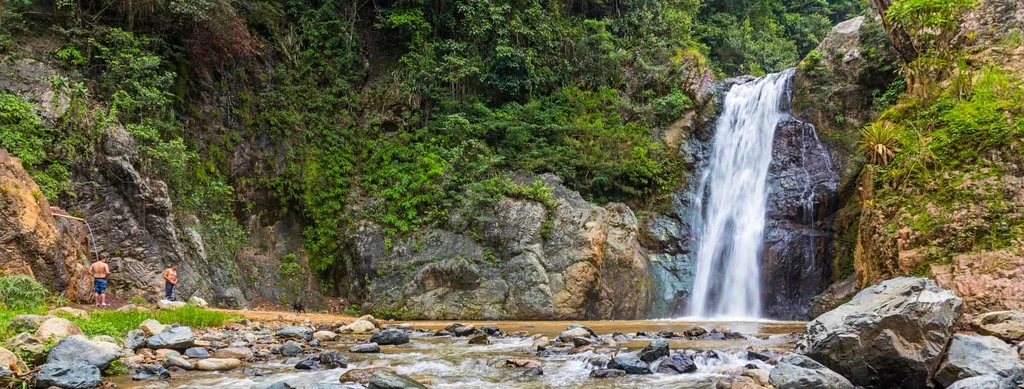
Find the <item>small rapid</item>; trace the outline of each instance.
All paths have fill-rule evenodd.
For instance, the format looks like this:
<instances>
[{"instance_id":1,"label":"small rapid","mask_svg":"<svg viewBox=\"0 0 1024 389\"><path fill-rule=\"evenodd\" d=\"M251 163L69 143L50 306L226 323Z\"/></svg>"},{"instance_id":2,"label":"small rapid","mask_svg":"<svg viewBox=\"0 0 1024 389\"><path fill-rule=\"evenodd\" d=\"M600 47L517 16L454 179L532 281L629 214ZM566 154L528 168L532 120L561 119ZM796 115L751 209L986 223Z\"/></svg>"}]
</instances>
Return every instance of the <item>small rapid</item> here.
<instances>
[{"instance_id":1,"label":"small rapid","mask_svg":"<svg viewBox=\"0 0 1024 389\"><path fill-rule=\"evenodd\" d=\"M761 318L762 313L762 292L760 262L764 236L768 192L767 177L772 158L772 145L776 127L787 115L782 107L788 101L787 88L794 71L790 70L768 75L750 82L733 86L724 99L723 111L716 125L710 160L700 177L700 183L692 201L691 217L697 246L694 285L688 308L689 317L744 320Z\"/></svg>"}]
</instances>

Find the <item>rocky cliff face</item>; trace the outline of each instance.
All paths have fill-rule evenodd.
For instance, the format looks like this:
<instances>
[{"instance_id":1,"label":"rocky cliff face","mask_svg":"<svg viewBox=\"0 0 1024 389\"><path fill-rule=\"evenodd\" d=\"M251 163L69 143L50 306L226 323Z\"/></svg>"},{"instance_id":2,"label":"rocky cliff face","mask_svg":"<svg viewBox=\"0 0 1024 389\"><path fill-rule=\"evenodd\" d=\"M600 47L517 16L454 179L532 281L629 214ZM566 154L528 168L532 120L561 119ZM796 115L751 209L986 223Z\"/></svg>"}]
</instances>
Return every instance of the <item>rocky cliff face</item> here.
<instances>
[{"instance_id":1,"label":"rocky cliff face","mask_svg":"<svg viewBox=\"0 0 1024 389\"><path fill-rule=\"evenodd\" d=\"M536 201L507 198L497 201L492 210L480 215L465 214L453 217L452 226L465 226L457 232L433 229L392 241L376 225L367 221L359 222L351 233L354 261L369 280L369 303L379 309L404 309L410 314L435 319L449 318L524 319L639 318L645 315L650 284L645 250L638 244L639 224L631 209L618 203L600 207L583 200L578 193L567 190L554 175L544 175L537 178L552 190L555 206L550 209ZM516 179L520 184L529 184L534 180L527 175Z\"/></svg>"}]
</instances>

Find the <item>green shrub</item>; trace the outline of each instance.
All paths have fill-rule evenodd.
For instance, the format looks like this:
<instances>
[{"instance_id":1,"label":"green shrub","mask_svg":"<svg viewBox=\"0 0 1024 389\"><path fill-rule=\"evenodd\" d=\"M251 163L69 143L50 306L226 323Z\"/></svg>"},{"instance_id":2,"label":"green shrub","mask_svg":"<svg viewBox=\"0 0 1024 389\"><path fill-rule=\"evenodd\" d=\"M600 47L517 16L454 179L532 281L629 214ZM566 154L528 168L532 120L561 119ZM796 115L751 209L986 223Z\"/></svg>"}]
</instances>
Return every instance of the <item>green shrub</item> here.
<instances>
[{"instance_id":1,"label":"green shrub","mask_svg":"<svg viewBox=\"0 0 1024 389\"><path fill-rule=\"evenodd\" d=\"M23 275L9 275L0 277L0 309L7 311L27 311L43 309L46 305L48 292L46 288L31 277Z\"/></svg>"}]
</instances>

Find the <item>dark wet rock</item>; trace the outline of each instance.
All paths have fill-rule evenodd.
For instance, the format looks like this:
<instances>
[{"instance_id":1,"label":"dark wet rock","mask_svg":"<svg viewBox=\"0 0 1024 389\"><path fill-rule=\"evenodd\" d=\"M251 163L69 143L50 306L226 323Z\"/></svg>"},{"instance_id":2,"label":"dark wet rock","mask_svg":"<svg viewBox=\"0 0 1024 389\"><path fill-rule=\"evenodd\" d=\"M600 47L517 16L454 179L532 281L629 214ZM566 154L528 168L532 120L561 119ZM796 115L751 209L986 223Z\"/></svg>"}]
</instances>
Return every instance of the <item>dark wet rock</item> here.
<instances>
[{"instance_id":1,"label":"dark wet rock","mask_svg":"<svg viewBox=\"0 0 1024 389\"><path fill-rule=\"evenodd\" d=\"M347 367L349 362L348 358L339 352L331 350L333 351L326 351L320 354L318 359L321 365L326 369L343 368Z\"/></svg>"},{"instance_id":2,"label":"dark wet rock","mask_svg":"<svg viewBox=\"0 0 1024 389\"><path fill-rule=\"evenodd\" d=\"M356 353L379 353L381 350L377 343L367 343L354 346L349 349L349 352Z\"/></svg>"},{"instance_id":3,"label":"dark wet rock","mask_svg":"<svg viewBox=\"0 0 1024 389\"><path fill-rule=\"evenodd\" d=\"M757 370L759 369L758 366L752 363L747 363L749 364L744 365L744 368L750 370Z\"/></svg>"},{"instance_id":4,"label":"dark wet rock","mask_svg":"<svg viewBox=\"0 0 1024 389\"><path fill-rule=\"evenodd\" d=\"M308 378L298 377L296 378L291 378L281 381L275 383L262 389L319 389L322 387L316 381Z\"/></svg>"},{"instance_id":5,"label":"dark wet rock","mask_svg":"<svg viewBox=\"0 0 1024 389\"><path fill-rule=\"evenodd\" d=\"M668 356L670 351L668 341L664 339L655 339L650 342L650 344L642 349L639 354L639 359L649 364L660 358Z\"/></svg>"},{"instance_id":6,"label":"dark wet rock","mask_svg":"<svg viewBox=\"0 0 1024 389\"><path fill-rule=\"evenodd\" d=\"M382 371L373 374L370 379L368 389L417 389L419 388L426 389L426 386L408 377L389 371Z\"/></svg>"},{"instance_id":7,"label":"dark wet rock","mask_svg":"<svg viewBox=\"0 0 1024 389\"><path fill-rule=\"evenodd\" d=\"M629 355L617 355L612 358L608 365L608 369L616 369L625 371L628 374L650 374L652 373L648 364L635 356Z\"/></svg>"},{"instance_id":8,"label":"dark wet rock","mask_svg":"<svg viewBox=\"0 0 1024 389\"><path fill-rule=\"evenodd\" d=\"M102 384L102 380L100 370L93 365L81 363L47 363L41 367L40 371L36 375L36 385L40 388L46 388L52 386L64 389L86 389L98 387Z\"/></svg>"},{"instance_id":9,"label":"dark wet rock","mask_svg":"<svg viewBox=\"0 0 1024 389\"><path fill-rule=\"evenodd\" d=\"M410 339L408 334L403 331L395 329L388 329L380 331L374 333L368 341L380 345L399 345L409 343Z\"/></svg>"},{"instance_id":10,"label":"dark wet rock","mask_svg":"<svg viewBox=\"0 0 1024 389\"><path fill-rule=\"evenodd\" d=\"M136 329L128 332L125 337L123 344L125 349L133 350L133 351L138 349L146 344L145 334L142 330Z\"/></svg>"},{"instance_id":11,"label":"dark wet rock","mask_svg":"<svg viewBox=\"0 0 1024 389\"><path fill-rule=\"evenodd\" d=\"M657 369L657 373L666 374L675 374L692 373L698 369L691 356L681 353L676 353L661 361Z\"/></svg>"},{"instance_id":12,"label":"dark wet rock","mask_svg":"<svg viewBox=\"0 0 1024 389\"><path fill-rule=\"evenodd\" d=\"M707 330L703 328L698 326L695 326L691 328L684 331L684 335L685 335L689 337L694 337L694 338L703 336L707 334L708 332Z\"/></svg>"},{"instance_id":13,"label":"dark wet rock","mask_svg":"<svg viewBox=\"0 0 1024 389\"><path fill-rule=\"evenodd\" d=\"M771 356L765 353L760 352L752 350L747 350L746 355L746 359L751 360L758 360L766 362L770 360Z\"/></svg>"},{"instance_id":14,"label":"dark wet rock","mask_svg":"<svg viewBox=\"0 0 1024 389\"><path fill-rule=\"evenodd\" d=\"M642 331L637 331L635 336L638 337L650 337L650 335L645 331L644 331L640 330Z\"/></svg>"},{"instance_id":15,"label":"dark wet rock","mask_svg":"<svg viewBox=\"0 0 1024 389\"><path fill-rule=\"evenodd\" d=\"M185 355L189 357L189 358L200 359L210 358L210 355L206 349L201 347L192 347L185 350Z\"/></svg>"},{"instance_id":16,"label":"dark wet rock","mask_svg":"<svg viewBox=\"0 0 1024 389\"><path fill-rule=\"evenodd\" d=\"M280 354L289 357L293 357L302 354L303 350L302 346L296 342L290 340L280 347Z\"/></svg>"},{"instance_id":17,"label":"dark wet rock","mask_svg":"<svg viewBox=\"0 0 1024 389\"><path fill-rule=\"evenodd\" d=\"M294 367L295 369L302 370L315 370L319 368L320 364L318 358L311 357L298 362Z\"/></svg>"},{"instance_id":18,"label":"dark wet rock","mask_svg":"<svg viewBox=\"0 0 1024 389\"><path fill-rule=\"evenodd\" d=\"M85 363L101 369L107 368L109 364L121 356L121 350L118 345L105 342L92 341L81 335L74 335L63 339L54 346L50 351L47 357L47 364Z\"/></svg>"},{"instance_id":19,"label":"dark wet rock","mask_svg":"<svg viewBox=\"0 0 1024 389\"><path fill-rule=\"evenodd\" d=\"M296 326L287 326L279 329L275 332L275 336L282 339L291 339L307 341L307 342L313 340L313 331L311 328Z\"/></svg>"},{"instance_id":20,"label":"dark wet rock","mask_svg":"<svg viewBox=\"0 0 1024 389\"><path fill-rule=\"evenodd\" d=\"M449 333L454 333L455 329L461 327L465 327L465 325L460 323L453 323L446 326L443 330L443 331L447 331Z\"/></svg>"},{"instance_id":21,"label":"dark wet rock","mask_svg":"<svg viewBox=\"0 0 1024 389\"><path fill-rule=\"evenodd\" d=\"M535 368L530 368L525 371L524 371L522 375L527 376L540 376L544 375L543 369L538 367L533 367Z\"/></svg>"},{"instance_id":22,"label":"dark wet rock","mask_svg":"<svg viewBox=\"0 0 1024 389\"><path fill-rule=\"evenodd\" d=\"M487 334L479 334L473 336L469 338L467 344L474 345L489 345L491 342Z\"/></svg>"},{"instance_id":23,"label":"dark wet rock","mask_svg":"<svg viewBox=\"0 0 1024 389\"><path fill-rule=\"evenodd\" d=\"M612 378L617 378L625 376L627 373L626 371L617 369L598 369L590 372L590 377L599 379Z\"/></svg>"},{"instance_id":24,"label":"dark wet rock","mask_svg":"<svg viewBox=\"0 0 1024 389\"><path fill-rule=\"evenodd\" d=\"M458 337L466 337L471 335L477 332L475 326L460 326L454 328L451 332Z\"/></svg>"},{"instance_id":25,"label":"dark wet rock","mask_svg":"<svg viewBox=\"0 0 1024 389\"><path fill-rule=\"evenodd\" d=\"M500 331L500 330L497 326L491 325L485 325L480 328L480 330L488 335L493 336L497 335Z\"/></svg>"},{"instance_id":26,"label":"dark wet rock","mask_svg":"<svg viewBox=\"0 0 1024 389\"><path fill-rule=\"evenodd\" d=\"M661 338L672 339L670 338L675 338L679 335L671 331L659 331L656 336Z\"/></svg>"},{"instance_id":27,"label":"dark wet rock","mask_svg":"<svg viewBox=\"0 0 1024 389\"><path fill-rule=\"evenodd\" d=\"M945 388L948 389L1018 389L1024 386L1024 380L1019 378L1013 379L993 374L967 378L957 381Z\"/></svg>"},{"instance_id":28,"label":"dark wet rock","mask_svg":"<svg viewBox=\"0 0 1024 389\"><path fill-rule=\"evenodd\" d=\"M612 335L612 340L616 341L617 342L626 342L631 340L631 336L621 333L617 332Z\"/></svg>"},{"instance_id":29,"label":"dark wet rock","mask_svg":"<svg viewBox=\"0 0 1024 389\"><path fill-rule=\"evenodd\" d=\"M931 279L902 277L888 280L859 292L851 301L816 318L805 326L804 336L798 343L797 352L802 353L865 388L886 388L897 386L908 388L922 388L930 386L932 378L942 359L942 353L953 337L956 323L962 312L964 302L952 292L938 287Z\"/></svg>"},{"instance_id":30,"label":"dark wet rock","mask_svg":"<svg viewBox=\"0 0 1024 389\"><path fill-rule=\"evenodd\" d=\"M1017 377L1024 376L1024 367L1016 351L1003 341L995 337L989 336L956 334L951 342L944 360L935 375L935 381L943 386L949 386L960 379L988 375L996 375L1004 377Z\"/></svg>"},{"instance_id":31,"label":"dark wet rock","mask_svg":"<svg viewBox=\"0 0 1024 389\"><path fill-rule=\"evenodd\" d=\"M595 344L596 342L588 338L580 337L573 337L571 340L573 347L578 348L578 347L591 346Z\"/></svg>"},{"instance_id":32,"label":"dark wet rock","mask_svg":"<svg viewBox=\"0 0 1024 389\"><path fill-rule=\"evenodd\" d=\"M186 349L192 347L195 341L195 337L191 328L186 326L175 326L160 333L152 336L147 339L147 347L154 349Z\"/></svg>"},{"instance_id":33,"label":"dark wet rock","mask_svg":"<svg viewBox=\"0 0 1024 389\"><path fill-rule=\"evenodd\" d=\"M439 330L441 331L434 332L433 336L450 336L454 335L449 331L445 330Z\"/></svg>"},{"instance_id":34,"label":"dark wet rock","mask_svg":"<svg viewBox=\"0 0 1024 389\"><path fill-rule=\"evenodd\" d=\"M159 380L168 379L170 378L170 374L168 370L162 366L158 365L143 365L135 368L132 377L133 380L138 381Z\"/></svg>"},{"instance_id":35,"label":"dark wet rock","mask_svg":"<svg viewBox=\"0 0 1024 389\"><path fill-rule=\"evenodd\" d=\"M770 373L770 383L777 389L816 389L820 388L841 389L855 389L854 385L847 379L810 358L796 354L784 356Z\"/></svg>"}]
</instances>

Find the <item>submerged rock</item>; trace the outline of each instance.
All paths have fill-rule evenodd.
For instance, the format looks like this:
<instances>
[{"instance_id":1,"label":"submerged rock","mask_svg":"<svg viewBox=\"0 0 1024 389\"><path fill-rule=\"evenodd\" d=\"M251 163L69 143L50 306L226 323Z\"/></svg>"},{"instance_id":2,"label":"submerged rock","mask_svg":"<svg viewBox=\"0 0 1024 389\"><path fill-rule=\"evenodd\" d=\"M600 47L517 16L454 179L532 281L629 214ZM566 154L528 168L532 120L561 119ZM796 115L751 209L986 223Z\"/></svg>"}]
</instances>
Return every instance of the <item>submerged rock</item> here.
<instances>
[{"instance_id":1,"label":"submerged rock","mask_svg":"<svg viewBox=\"0 0 1024 389\"><path fill-rule=\"evenodd\" d=\"M409 343L410 339L408 334L401 330L393 329L387 329L374 333L371 337L369 341L373 343L377 343L379 345L399 345Z\"/></svg>"},{"instance_id":2,"label":"submerged rock","mask_svg":"<svg viewBox=\"0 0 1024 389\"><path fill-rule=\"evenodd\" d=\"M380 371L373 374L370 379L368 389L426 389L426 386L408 377L389 371Z\"/></svg>"},{"instance_id":3,"label":"submerged rock","mask_svg":"<svg viewBox=\"0 0 1024 389\"><path fill-rule=\"evenodd\" d=\"M1024 341L1024 312L1020 311L1000 311L986 313L979 315L970 323L973 330L982 335L994 336L1006 341L1018 342L1019 341Z\"/></svg>"},{"instance_id":4,"label":"submerged rock","mask_svg":"<svg viewBox=\"0 0 1024 389\"><path fill-rule=\"evenodd\" d=\"M40 370L36 375L36 387L45 388L53 386L65 389L86 389L98 387L102 384L102 380L100 370L93 365L81 363L49 363L42 366Z\"/></svg>"},{"instance_id":5,"label":"submerged rock","mask_svg":"<svg viewBox=\"0 0 1024 389\"><path fill-rule=\"evenodd\" d=\"M1015 377L1024 376L1024 366L1015 351L1009 345L995 337L988 336L956 334L951 342L944 360L935 376L935 381L944 386L949 386L961 379L992 374L1004 377Z\"/></svg>"},{"instance_id":6,"label":"submerged rock","mask_svg":"<svg viewBox=\"0 0 1024 389\"><path fill-rule=\"evenodd\" d=\"M929 279L904 277L889 280L863 290L849 302L816 318L805 326L804 336L798 343L797 352L805 354L859 385L869 388L889 388L897 385L906 388L928 388L941 359L943 351L955 332L955 324L962 312L962 300L950 291L938 287Z\"/></svg>"},{"instance_id":7,"label":"submerged rock","mask_svg":"<svg viewBox=\"0 0 1024 389\"><path fill-rule=\"evenodd\" d=\"M627 355L617 355L612 358L608 365L608 369L616 369L625 371L627 374L636 375L650 374L652 373L648 364L635 356Z\"/></svg>"},{"instance_id":8,"label":"submerged rock","mask_svg":"<svg viewBox=\"0 0 1024 389\"><path fill-rule=\"evenodd\" d=\"M771 384L777 389L815 389L819 388L842 389L855 389L854 385L847 379L810 358L796 354L784 356L771 372L769 378Z\"/></svg>"},{"instance_id":9,"label":"submerged rock","mask_svg":"<svg viewBox=\"0 0 1024 389\"><path fill-rule=\"evenodd\" d=\"M146 365L142 366L136 367L132 375L132 379L138 381L170 379L170 374L167 369L159 365Z\"/></svg>"},{"instance_id":10,"label":"submerged rock","mask_svg":"<svg viewBox=\"0 0 1024 389\"><path fill-rule=\"evenodd\" d=\"M661 361L657 369L657 373L664 374L673 374L692 373L698 369L691 356L681 353L676 353Z\"/></svg>"}]
</instances>

